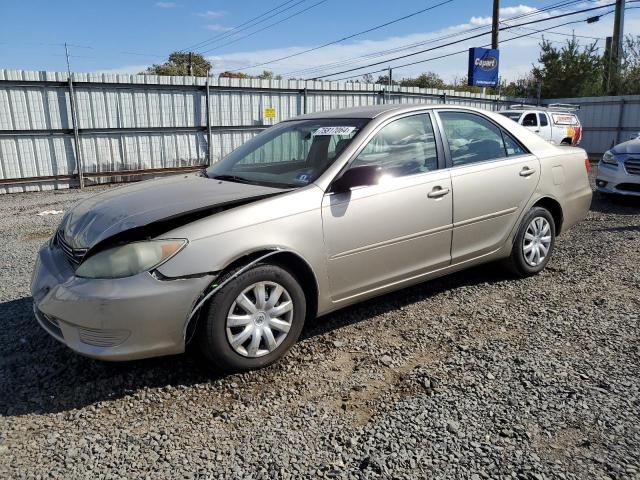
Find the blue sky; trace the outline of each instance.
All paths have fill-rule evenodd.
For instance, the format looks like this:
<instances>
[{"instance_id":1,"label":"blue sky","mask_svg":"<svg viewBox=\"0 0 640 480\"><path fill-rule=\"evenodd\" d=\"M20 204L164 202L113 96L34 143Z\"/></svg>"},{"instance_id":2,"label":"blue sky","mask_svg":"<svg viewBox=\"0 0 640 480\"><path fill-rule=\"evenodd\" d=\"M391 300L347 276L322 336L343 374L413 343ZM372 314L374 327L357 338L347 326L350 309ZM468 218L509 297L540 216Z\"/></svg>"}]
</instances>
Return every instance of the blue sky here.
<instances>
[{"instance_id":1,"label":"blue sky","mask_svg":"<svg viewBox=\"0 0 640 480\"><path fill-rule=\"evenodd\" d=\"M205 47L214 49L204 54L213 61L216 70L235 69L298 52L402 16L437 3L442 0L327 0L315 6L321 0L297 0L290 3L291 9L256 26L235 34L229 29L281 4L284 0L244 0L240 1L196 0L154 1L150 0L108 1L0 0L0 68L59 71L66 69L62 42L70 43L72 70L86 72L98 71L136 73L152 63L162 61L171 51L185 48L218 35L229 36ZM332 46L257 69L267 68L279 73L289 73L387 49L400 47L487 24L491 13L491 0L454 0L431 11ZM502 75L507 78L515 78L530 69L537 56L540 37L531 37L506 43L502 47ZM460 55L396 71L396 76L410 76L426 70L435 71L448 80L465 75L466 56ZM545 36L560 43L572 32L590 37L601 38L611 33L613 15L608 15L599 22L588 26L584 22L559 28ZM517 15L534 12L533 18L542 18L543 14L536 16L534 11L557 2L557 0L533 0L517 1L501 0L502 16L505 20ZM421 59L489 42L487 37L410 58L406 61ZM627 11L626 32L640 32L640 9ZM305 8L310 9L287 21L246 38L240 37ZM611 2L587 1L552 13L557 13ZM534 25L530 28L545 28L566 20L558 20ZM503 32L503 38L526 31ZM324 68L323 72L337 71L346 67L332 69ZM588 38L579 38L583 44L594 40ZM583 14L570 19L582 19L589 15ZM358 65L355 60L346 66ZM294 75L305 79L305 74Z\"/></svg>"}]
</instances>

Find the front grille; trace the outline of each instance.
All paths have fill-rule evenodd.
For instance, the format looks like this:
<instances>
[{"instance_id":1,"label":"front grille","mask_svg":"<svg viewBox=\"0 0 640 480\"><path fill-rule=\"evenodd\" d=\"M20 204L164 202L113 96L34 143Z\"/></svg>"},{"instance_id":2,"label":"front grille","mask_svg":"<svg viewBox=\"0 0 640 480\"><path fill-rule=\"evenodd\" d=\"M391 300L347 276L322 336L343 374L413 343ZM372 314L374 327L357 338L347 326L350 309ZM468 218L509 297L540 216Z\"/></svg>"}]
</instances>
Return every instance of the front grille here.
<instances>
[{"instance_id":1,"label":"front grille","mask_svg":"<svg viewBox=\"0 0 640 480\"><path fill-rule=\"evenodd\" d=\"M636 193L640 193L640 184L626 183L621 183L616 186L617 189L621 191L627 191Z\"/></svg>"},{"instance_id":2,"label":"front grille","mask_svg":"<svg viewBox=\"0 0 640 480\"><path fill-rule=\"evenodd\" d=\"M624 164L627 172L630 174L636 175L640 175L640 158L630 158L626 160Z\"/></svg>"},{"instance_id":3,"label":"front grille","mask_svg":"<svg viewBox=\"0 0 640 480\"><path fill-rule=\"evenodd\" d=\"M74 249L65 241L62 229L59 229L56 235L55 243L62 251L72 264L76 265L76 266L80 264L86 253L88 249Z\"/></svg>"},{"instance_id":4,"label":"front grille","mask_svg":"<svg viewBox=\"0 0 640 480\"><path fill-rule=\"evenodd\" d=\"M82 327L78 327L79 338L83 343L100 347L113 347L121 344L129 337L130 332L126 330L111 330L91 329Z\"/></svg>"}]
</instances>

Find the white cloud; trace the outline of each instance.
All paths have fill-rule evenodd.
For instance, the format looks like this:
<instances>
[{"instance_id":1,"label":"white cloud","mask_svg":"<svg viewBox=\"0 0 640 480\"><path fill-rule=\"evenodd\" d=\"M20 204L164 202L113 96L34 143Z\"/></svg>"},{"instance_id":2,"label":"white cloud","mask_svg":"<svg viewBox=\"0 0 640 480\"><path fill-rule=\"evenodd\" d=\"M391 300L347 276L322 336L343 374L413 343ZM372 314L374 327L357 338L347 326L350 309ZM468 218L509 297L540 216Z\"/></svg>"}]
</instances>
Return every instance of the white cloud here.
<instances>
[{"instance_id":1,"label":"white cloud","mask_svg":"<svg viewBox=\"0 0 640 480\"><path fill-rule=\"evenodd\" d=\"M200 13L195 14L200 17L212 19L210 18L219 18L227 14L225 13L227 12L220 10L216 11L208 10L208 11Z\"/></svg>"},{"instance_id":2,"label":"white cloud","mask_svg":"<svg viewBox=\"0 0 640 480\"><path fill-rule=\"evenodd\" d=\"M480 17L472 16L469 22L472 25L480 25L478 26L491 25L492 23L492 18L490 17Z\"/></svg>"},{"instance_id":3,"label":"white cloud","mask_svg":"<svg viewBox=\"0 0 640 480\"><path fill-rule=\"evenodd\" d=\"M178 5L176 3L172 2L157 2L155 5L160 8L168 9L173 8L174 8Z\"/></svg>"},{"instance_id":4,"label":"white cloud","mask_svg":"<svg viewBox=\"0 0 640 480\"><path fill-rule=\"evenodd\" d=\"M524 5L519 5L517 6L500 8L499 15L500 20L507 20L516 16L531 14L534 12L538 11L538 9ZM469 23L473 25L492 25L492 17L488 16L482 17L474 16L470 19ZM544 13L540 13L536 18L541 18L539 17L546 14ZM531 18L534 18L532 14Z\"/></svg>"},{"instance_id":5,"label":"white cloud","mask_svg":"<svg viewBox=\"0 0 640 480\"><path fill-rule=\"evenodd\" d=\"M226 32L234 29L231 27L219 24L210 24L205 26L206 29L218 32Z\"/></svg>"}]
</instances>

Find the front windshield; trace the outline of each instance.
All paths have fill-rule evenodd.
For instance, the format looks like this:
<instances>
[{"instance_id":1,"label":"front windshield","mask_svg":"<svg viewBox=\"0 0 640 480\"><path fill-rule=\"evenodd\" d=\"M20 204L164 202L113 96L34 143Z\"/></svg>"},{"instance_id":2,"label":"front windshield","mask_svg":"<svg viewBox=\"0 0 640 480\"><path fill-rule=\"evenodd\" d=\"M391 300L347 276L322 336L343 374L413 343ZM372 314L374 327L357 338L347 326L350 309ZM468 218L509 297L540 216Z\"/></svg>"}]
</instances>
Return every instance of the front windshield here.
<instances>
[{"instance_id":1,"label":"front windshield","mask_svg":"<svg viewBox=\"0 0 640 480\"><path fill-rule=\"evenodd\" d=\"M209 167L205 173L210 178L284 188L300 187L316 180L334 161L350 143L367 122L367 119L315 119L283 122L264 131L235 150L219 162Z\"/></svg>"}]
</instances>

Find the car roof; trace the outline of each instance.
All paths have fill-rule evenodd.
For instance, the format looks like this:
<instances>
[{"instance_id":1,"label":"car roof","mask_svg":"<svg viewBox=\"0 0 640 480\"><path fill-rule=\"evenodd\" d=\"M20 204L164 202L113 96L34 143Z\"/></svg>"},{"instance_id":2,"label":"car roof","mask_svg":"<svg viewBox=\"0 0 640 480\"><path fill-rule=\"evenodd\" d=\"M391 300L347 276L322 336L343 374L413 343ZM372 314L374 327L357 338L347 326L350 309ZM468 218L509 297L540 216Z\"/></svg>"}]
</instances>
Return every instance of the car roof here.
<instances>
[{"instance_id":1,"label":"car roof","mask_svg":"<svg viewBox=\"0 0 640 480\"><path fill-rule=\"evenodd\" d=\"M478 111L481 110L471 107L461 106L449 104L391 104L367 106L356 107L322 111L308 114L304 114L290 119L291 120L313 119L336 118L360 118L371 119L379 117L385 114L393 114L437 108L451 108Z\"/></svg>"}]
</instances>

